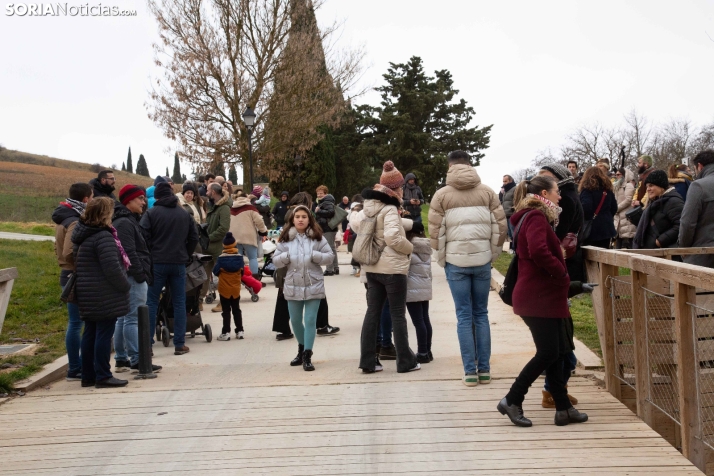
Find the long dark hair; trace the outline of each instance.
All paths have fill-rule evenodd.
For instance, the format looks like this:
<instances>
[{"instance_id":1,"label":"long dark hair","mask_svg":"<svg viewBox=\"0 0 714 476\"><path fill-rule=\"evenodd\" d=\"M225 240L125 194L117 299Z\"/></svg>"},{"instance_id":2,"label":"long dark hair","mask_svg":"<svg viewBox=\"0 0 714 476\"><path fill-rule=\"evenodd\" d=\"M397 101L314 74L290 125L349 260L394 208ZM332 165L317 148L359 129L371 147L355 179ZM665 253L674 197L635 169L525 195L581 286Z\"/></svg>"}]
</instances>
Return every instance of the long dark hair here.
<instances>
[{"instance_id":1,"label":"long dark hair","mask_svg":"<svg viewBox=\"0 0 714 476\"><path fill-rule=\"evenodd\" d=\"M586 170L579 184L579 192L585 190L598 191L596 190L613 191L612 183L601 168L597 166L593 166Z\"/></svg>"},{"instance_id":2,"label":"long dark hair","mask_svg":"<svg viewBox=\"0 0 714 476\"><path fill-rule=\"evenodd\" d=\"M517 207L520 202L526 197L526 194L530 193L538 196L543 190L551 190L555 185L557 188L557 180L551 176L545 175L539 175L529 180L522 180L516 187L514 191L514 207Z\"/></svg>"},{"instance_id":3,"label":"long dark hair","mask_svg":"<svg viewBox=\"0 0 714 476\"><path fill-rule=\"evenodd\" d=\"M312 234L311 239L318 241L322 240L323 233L322 229L317 223L315 217L311 211L307 206L300 204L291 209L289 215L286 217L284 226L278 240L280 242L286 242L290 241L289 234L290 229L294 227L293 218L296 211L303 210L307 213L309 222L307 230L312 230Z\"/></svg>"}]
</instances>

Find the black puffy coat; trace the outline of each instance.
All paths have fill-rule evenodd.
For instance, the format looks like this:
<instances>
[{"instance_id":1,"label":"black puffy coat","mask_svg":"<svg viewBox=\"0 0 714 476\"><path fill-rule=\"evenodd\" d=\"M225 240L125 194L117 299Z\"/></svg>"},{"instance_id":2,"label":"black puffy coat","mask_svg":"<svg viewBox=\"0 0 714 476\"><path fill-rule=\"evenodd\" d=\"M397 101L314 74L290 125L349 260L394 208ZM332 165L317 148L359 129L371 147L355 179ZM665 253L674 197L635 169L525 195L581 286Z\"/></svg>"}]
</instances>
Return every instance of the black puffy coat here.
<instances>
[{"instance_id":1,"label":"black puffy coat","mask_svg":"<svg viewBox=\"0 0 714 476\"><path fill-rule=\"evenodd\" d=\"M313 210L317 218L317 222L324 232L335 232L337 228L329 228L328 223L335 214L335 199L331 194L327 194L317 203L313 205Z\"/></svg>"},{"instance_id":2,"label":"black puffy coat","mask_svg":"<svg viewBox=\"0 0 714 476\"><path fill-rule=\"evenodd\" d=\"M139 225L140 216L133 213L121 203L117 203L114 208L113 225L117 231L119 239L125 251L131 262L131 265L127 272L136 282L141 283L145 282L152 283L152 262L150 253Z\"/></svg>"},{"instance_id":3,"label":"black puffy coat","mask_svg":"<svg viewBox=\"0 0 714 476\"><path fill-rule=\"evenodd\" d=\"M81 318L87 321L103 321L126 315L129 311L129 293L130 287L117 244L108 228L101 227L89 227L80 221L76 224L72 237L75 258L77 278L75 290Z\"/></svg>"},{"instance_id":4,"label":"black puffy coat","mask_svg":"<svg viewBox=\"0 0 714 476\"><path fill-rule=\"evenodd\" d=\"M650 203L645 210L638 226L634 241L637 248L644 249L669 248L677 245L680 226L680 221L684 204L684 200L675 189L671 188L658 198ZM660 246L656 245L659 240Z\"/></svg>"},{"instance_id":5,"label":"black puffy coat","mask_svg":"<svg viewBox=\"0 0 714 476\"><path fill-rule=\"evenodd\" d=\"M590 236L585 241L584 245L590 242L606 240L614 238L617 234L614 224L614 217L617 213L618 206L616 197L612 191L607 191L606 197L598 215L593 221ZM589 190L585 189L580 192L580 199L584 215L584 220L591 220L602 198L603 189Z\"/></svg>"}]
</instances>

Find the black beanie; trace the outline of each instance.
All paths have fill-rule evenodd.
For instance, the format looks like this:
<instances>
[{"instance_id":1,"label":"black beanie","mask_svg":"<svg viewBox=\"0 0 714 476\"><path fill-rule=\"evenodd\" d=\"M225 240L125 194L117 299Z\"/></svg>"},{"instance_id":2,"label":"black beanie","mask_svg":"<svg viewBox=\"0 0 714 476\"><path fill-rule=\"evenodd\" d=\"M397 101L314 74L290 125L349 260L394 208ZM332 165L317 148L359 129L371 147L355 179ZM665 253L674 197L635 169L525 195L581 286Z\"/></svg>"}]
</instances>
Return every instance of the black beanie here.
<instances>
[{"instance_id":1,"label":"black beanie","mask_svg":"<svg viewBox=\"0 0 714 476\"><path fill-rule=\"evenodd\" d=\"M660 187L666 190L669 188L669 182L667 174L665 171L656 169L650 172L647 176L644 182L643 186L645 186L649 183Z\"/></svg>"},{"instance_id":2,"label":"black beanie","mask_svg":"<svg viewBox=\"0 0 714 476\"><path fill-rule=\"evenodd\" d=\"M173 195L173 190L170 184L165 182L161 182L155 186L154 194L154 198L157 200L168 197Z\"/></svg>"},{"instance_id":3,"label":"black beanie","mask_svg":"<svg viewBox=\"0 0 714 476\"><path fill-rule=\"evenodd\" d=\"M185 184L184 182L182 189L182 193L186 193L184 192L189 191L195 192L193 193L196 194L196 191L194 187L194 184L190 182L186 182Z\"/></svg>"}]
</instances>

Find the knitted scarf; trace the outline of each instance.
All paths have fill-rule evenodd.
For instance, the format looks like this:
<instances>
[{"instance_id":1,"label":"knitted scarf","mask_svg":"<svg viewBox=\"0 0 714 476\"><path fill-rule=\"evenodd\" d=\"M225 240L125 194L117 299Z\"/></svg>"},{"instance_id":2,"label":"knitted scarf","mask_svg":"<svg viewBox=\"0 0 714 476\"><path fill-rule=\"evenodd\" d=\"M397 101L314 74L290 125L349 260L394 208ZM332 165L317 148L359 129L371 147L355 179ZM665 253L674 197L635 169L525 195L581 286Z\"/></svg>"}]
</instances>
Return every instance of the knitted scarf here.
<instances>
[{"instance_id":1,"label":"knitted scarf","mask_svg":"<svg viewBox=\"0 0 714 476\"><path fill-rule=\"evenodd\" d=\"M552 221L554 227L557 227L559 220L559 216L562 211L562 208L558 206L548 199L539 194L533 194L529 193L525 195L527 198L536 199L543 203L546 207L550 213L546 213L550 221Z\"/></svg>"},{"instance_id":2,"label":"knitted scarf","mask_svg":"<svg viewBox=\"0 0 714 476\"><path fill-rule=\"evenodd\" d=\"M122 261L125 269L129 269L131 265L130 260L125 251L118 237L117 230L113 226L109 226L110 230L117 246L122 257Z\"/></svg>"},{"instance_id":3,"label":"knitted scarf","mask_svg":"<svg viewBox=\"0 0 714 476\"><path fill-rule=\"evenodd\" d=\"M80 215L84 213L86 207L86 203L68 198L67 198L65 203L71 207L73 209Z\"/></svg>"}]
</instances>

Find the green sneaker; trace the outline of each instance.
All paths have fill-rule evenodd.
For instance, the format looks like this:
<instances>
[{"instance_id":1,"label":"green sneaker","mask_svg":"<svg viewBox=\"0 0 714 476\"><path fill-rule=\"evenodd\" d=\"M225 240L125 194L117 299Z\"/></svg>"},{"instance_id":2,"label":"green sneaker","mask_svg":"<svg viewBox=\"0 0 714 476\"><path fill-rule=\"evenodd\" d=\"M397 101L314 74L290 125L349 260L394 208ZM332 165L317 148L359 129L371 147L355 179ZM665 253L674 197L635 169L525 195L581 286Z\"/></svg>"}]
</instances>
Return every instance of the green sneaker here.
<instances>
[{"instance_id":1,"label":"green sneaker","mask_svg":"<svg viewBox=\"0 0 714 476\"><path fill-rule=\"evenodd\" d=\"M473 387L478 385L479 381L478 375L464 375L463 380L464 385L469 387Z\"/></svg>"},{"instance_id":2,"label":"green sneaker","mask_svg":"<svg viewBox=\"0 0 714 476\"><path fill-rule=\"evenodd\" d=\"M478 375L478 380L480 384L489 384L491 381L490 373L488 372L479 372Z\"/></svg>"}]
</instances>

